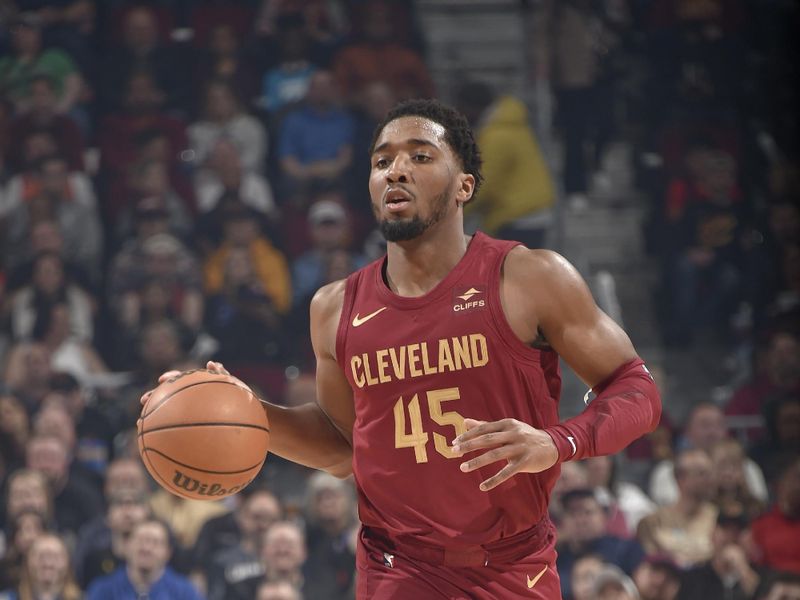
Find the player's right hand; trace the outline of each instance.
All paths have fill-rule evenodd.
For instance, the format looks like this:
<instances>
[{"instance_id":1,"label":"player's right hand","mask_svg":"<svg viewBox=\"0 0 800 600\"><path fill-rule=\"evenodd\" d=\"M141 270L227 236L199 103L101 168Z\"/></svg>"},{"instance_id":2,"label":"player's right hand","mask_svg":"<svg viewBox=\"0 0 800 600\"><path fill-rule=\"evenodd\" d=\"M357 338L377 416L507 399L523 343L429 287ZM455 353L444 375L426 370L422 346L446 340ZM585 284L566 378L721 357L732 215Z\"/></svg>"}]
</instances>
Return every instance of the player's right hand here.
<instances>
[{"instance_id":1,"label":"player's right hand","mask_svg":"<svg viewBox=\"0 0 800 600\"><path fill-rule=\"evenodd\" d=\"M233 380L245 388L250 389L246 384L239 379L231 375L220 362L208 361L206 365L206 370L213 373L222 374L229 376ZM181 371L175 370L171 370L162 374L158 379L158 383L159 385L165 381L178 375L180 375ZM145 405L151 394L152 394L155 388L144 393L140 399L140 404Z\"/></svg>"}]
</instances>

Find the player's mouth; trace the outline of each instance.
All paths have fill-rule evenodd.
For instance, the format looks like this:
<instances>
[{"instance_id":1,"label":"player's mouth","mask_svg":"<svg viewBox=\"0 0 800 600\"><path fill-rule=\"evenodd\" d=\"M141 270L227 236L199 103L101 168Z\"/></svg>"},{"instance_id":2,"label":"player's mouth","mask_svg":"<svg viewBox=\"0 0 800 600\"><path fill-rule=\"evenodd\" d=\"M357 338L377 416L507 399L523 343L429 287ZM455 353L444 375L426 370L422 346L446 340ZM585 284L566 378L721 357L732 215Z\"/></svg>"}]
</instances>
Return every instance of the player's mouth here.
<instances>
[{"instance_id":1,"label":"player's mouth","mask_svg":"<svg viewBox=\"0 0 800 600\"><path fill-rule=\"evenodd\" d=\"M402 188L398 187L388 188L384 195L384 203L388 211L393 213L403 211L410 204L413 199L413 195Z\"/></svg>"}]
</instances>

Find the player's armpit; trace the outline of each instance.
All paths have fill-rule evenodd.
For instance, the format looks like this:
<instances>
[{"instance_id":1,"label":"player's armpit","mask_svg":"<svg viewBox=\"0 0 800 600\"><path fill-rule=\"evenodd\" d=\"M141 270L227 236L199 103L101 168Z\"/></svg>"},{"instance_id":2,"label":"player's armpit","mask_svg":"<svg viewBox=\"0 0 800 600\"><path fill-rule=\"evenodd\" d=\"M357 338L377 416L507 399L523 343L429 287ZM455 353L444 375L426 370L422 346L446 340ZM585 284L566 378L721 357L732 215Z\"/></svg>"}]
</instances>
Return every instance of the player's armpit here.
<instances>
[{"instance_id":1,"label":"player's armpit","mask_svg":"<svg viewBox=\"0 0 800 600\"><path fill-rule=\"evenodd\" d=\"M636 353L626 333L597 306L586 283L576 269L563 256L548 250L528 250L521 247L509 253L504 266L503 287L504 309L511 326L526 343L532 343L541 332L551 346L587 385L594 386L608 378L619 366L636 357Z\"/></svg>"}]
</instances>

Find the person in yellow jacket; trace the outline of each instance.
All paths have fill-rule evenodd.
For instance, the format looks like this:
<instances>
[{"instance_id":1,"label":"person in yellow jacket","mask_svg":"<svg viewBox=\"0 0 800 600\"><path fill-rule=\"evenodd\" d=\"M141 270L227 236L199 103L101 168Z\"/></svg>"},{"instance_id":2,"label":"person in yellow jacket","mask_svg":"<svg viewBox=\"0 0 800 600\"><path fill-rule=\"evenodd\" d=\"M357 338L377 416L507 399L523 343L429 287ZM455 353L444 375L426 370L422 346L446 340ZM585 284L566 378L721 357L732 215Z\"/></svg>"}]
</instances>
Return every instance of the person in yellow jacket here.
<instances>
[{"instance_id":1,"label":"person in yellow jacket","mask_svg":"<svg viewBox=\"0 0 800 600\"><path fill-rule=\"evenodd\" d=\"M243 207L239 210L231 210L225 217L224 238L221 244L208 258L204 267L204 285L207 296L221 293L226 283L226 272L229 256L234 248L246 248L252 265L255 277L270 300L275 311L281 315L285 315L289 311L291 303L291 278L286 258L269 240L260 233L257 219Z\"/></svg>"},{"instance_id":2,"label":"person in yellow jacket","mask_svg":"<svg viewBox=\"0 0 800 600\"><path fill-rule=\"evenodd\" d=\"M483 231L496 237L520 241L530 248L543 247L547 230L552 219L552 209L556 196L555 186L549 168L544 159L529 121L528 109L520 100L508 95L496 97L491 88L485 83L471 82L459 88L457 102L477 133L476 139L482 156L484 180L477 198L465 206L468 214L478 217Z\"/></svg>"}]
</instances>

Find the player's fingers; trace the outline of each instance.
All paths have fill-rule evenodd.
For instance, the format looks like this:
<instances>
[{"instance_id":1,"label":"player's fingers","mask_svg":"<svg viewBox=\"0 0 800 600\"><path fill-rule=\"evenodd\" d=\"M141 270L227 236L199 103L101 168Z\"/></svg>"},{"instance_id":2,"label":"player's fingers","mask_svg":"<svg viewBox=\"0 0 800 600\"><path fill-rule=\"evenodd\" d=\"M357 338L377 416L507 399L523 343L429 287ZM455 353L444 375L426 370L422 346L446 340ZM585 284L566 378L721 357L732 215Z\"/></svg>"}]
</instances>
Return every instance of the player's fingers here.
<instances>
[{"instance_id":1,"label":"player's fingers","mask_svg":"<svg viewBox=\"0 0 800 600\"><path fill-rule=\"evenodd\" d=\"M221 363L213 361L208 361L206 366L207 370L217 373L227 375L231 375L224 367Z\"/></svg>"},{"instance_id":2,"label":"player's fingers","mask_svg":"<svg viewBox=\"0 0 800 600\"><path fill-rule=\"evenodd\" d=\"M479 487L482 491L488 491L496 487L509 479L519 472L520 468L519 464L516 462L509 462L506 466L501 469L498 473L481 483Z\"/></svg>"},{"instance_id":3,"label":"player's fingers","mask_svg":"<svg viewBox=\"0 0 800 600\"><path fill-rule=\"evenodd\" d=\"M490 450L465 462L461 463L460 468L463 472L470 472L476 470L500 460L507 460L517 453L517 448L511 445L508 445Z\"/></svg>"},{"instance_id":4,"label":"player's fingers","mask_svg":"<svg viewBox=\"0 0 800 600\"><path fill-rule=\"evenodd\" d=\"M180 375L180 371L176 370L172 370L162 374L159 378L158 381L159 384L162 383L168 379L172 378L178 375Z\"/></svg>"},{"instance_id":5,"label":"player's fingers","mask_svg":"<svg viewBox=\"0 0 800 600\"><path fill-rule=\"evenodd\" d=\"M470 418L464 418L464 426L467 431L471 430L478 426L486 423L486 421L482 421Z\"/></svg>"},{"instance_id":6,"label":"player's fingers","mask_svg":"<svg viewBox=\"0 0 800 600\"><path fill-rule=\"evenodd\" d=\"M152 394L152 390L151 390L147 392L146 392L142 395L140 399L140 403L141 405L145 405L147 401Z\"/></svg>"},{"instance_id":7,"label":"player's fingers","mask_svg":"<svg viewBox=\"0 0 800 600\"><path fill-rule=\"evenodd\" d=\"M491 431L472 439L463 440L452 446L453 452L460 455L477 450L491 448L505 444L512 441L511 434L506 431Z\"/></svg>"},{"instance_id":8,"label":"player's fingers","mask_svg":"<svg viewBox=\"0 0 800 600\"><path fill-rule=\"evenodd\" d=\"M473 419L465 419L465 422L470 421L479 423L458 436L453 440L453 445L458 445L465 441L470 440L487 433L501 431L507 428L509 420L504 420L488 422L477 421Z\"/></svg>"}]
</instances>

